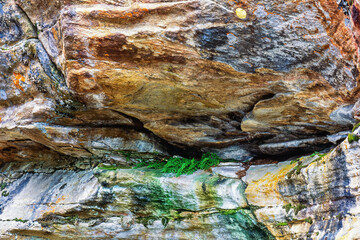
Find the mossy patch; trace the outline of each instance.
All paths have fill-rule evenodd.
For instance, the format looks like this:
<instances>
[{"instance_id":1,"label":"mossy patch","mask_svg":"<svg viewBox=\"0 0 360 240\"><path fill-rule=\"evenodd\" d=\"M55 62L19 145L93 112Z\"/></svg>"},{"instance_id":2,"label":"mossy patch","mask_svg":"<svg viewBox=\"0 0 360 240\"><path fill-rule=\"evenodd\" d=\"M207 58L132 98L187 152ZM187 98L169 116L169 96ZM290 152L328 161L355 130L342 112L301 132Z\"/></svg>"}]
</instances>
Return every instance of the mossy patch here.
<instances>
[{"instance_id":1,"label":"mossy patch","mask_svg":"<svg viewBox=\"0 0 360 240\"><path fill-rule=\"evenodd\" d=\"M287 222L280 222L275 225L277 226L287 226L290 224Z\"/></svg>"},{"instance_id":2,"label":"mossy patch","mask_svg":"<svg viewBox=\"0 0 360 240\"><path fill-rule=\"evenodd\" d=\"M299 214L297 213L304 209L306 208L306 206L302 204L294 205L293 205L290 203L285 205L282 207L286 210L287 214L291 209L295 209L294 210L295 215Z\"/></svg>"},{"instance_id":3,"label":"mossy patch","mask_svg":"<svg viewBox=\"0 0 360 240\"><path fill-rule=\"evenodd\" d=\"M356 134L355 134L352 133L348 134L348 141L349 143L356 142L360 139L359 138Z\"/></svg>"},{"instance_id":4,"label":"mossy patch","mask_svg":"<svg viewBox=\"0 0 360 240\"><path fill-rule=\"evenodd\" d=\"M304 221L310 224L314 223L313 222L312 218L310 217L308 217L304 219Z\"/></svg>"},{"instance_id":5,"label":"mossy patch","mask_svg":"<svg viewBox=\"0 0 360 240\"><path fill-rule=\"evenodd\" d=\"M2 192L6 187L7 185L7 183L4 183L4 182L0 184L0 188Z\"/></svg>"},{"instance_id":6,"label":"mossy patch","mask_svg":"<svg viewBox=\"0 0 360 240\"><path fill-rule=\"evenodd\" d=\"M301 158L296 159L296 161L291 161L291 165L292 164L296 162L297 164L292 170L287 173L287 177L290 178L294 175L293 174L299 175L300 174L302 169L307 167L312 163L322 160L328 153L323 153L315 152L308 157L313 157L317 156L317 158L313 159L311 162L305 163L306 161Z\"/></svg>"},{"instance_id":7,"label":"mossy patch","mask_svg":"<svg viewBox=\"0 0 360 240\"><path fill-rule=\"evenodd\" d=\"M352 132L354 132L359 126L360 128L360 122L356 124L353 126Z\"/></svg>"}]
</instances>

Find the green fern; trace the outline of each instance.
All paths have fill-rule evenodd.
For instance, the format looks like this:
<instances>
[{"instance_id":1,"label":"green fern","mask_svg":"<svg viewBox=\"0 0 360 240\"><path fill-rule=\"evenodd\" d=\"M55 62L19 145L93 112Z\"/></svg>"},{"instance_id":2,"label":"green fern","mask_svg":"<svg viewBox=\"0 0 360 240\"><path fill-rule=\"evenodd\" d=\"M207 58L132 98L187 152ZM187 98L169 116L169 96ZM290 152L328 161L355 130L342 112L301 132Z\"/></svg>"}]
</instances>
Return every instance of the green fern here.
<instances>
[{"instance_id":1,"label":"green fern","mask_svg":"<svg viewBox=\"0 0 360 240\"><path fill-rule=\"evenodd\" d=\"M176 158L170 158L167 162L165 166L163 166L162 171L162 172L167 173L177 173L179 168L183 162L183 159L178 157L174 157Z\"/></svg>"},{"instance_id":2,"label":"green fern","mask_svg":"<svg viewBox=\"0 0 360 240\"><path fill-rule=\"evenodd\" d=\"M193 158L190 163L190 166L188 167L187 174L191 174L198 170L197 163L198 165L198 161L197 160Z\"/></svg>"},{"instance_id":3,"label":"green fern","mask_svg":"<svg viewBox=\"0 0 360 240\"><path fill-rule=\"evenodd\" d=\"M175 173L177 177L184 174L191 174L200 169L205 170L209 169L210 167L218 165L222 160L214 153L207 153L202 155L202 158L199 160L193 159L195 158L190 159L178 157L172 157L166 160L150 162L142 161L137 164L134 168L146 167L152 169L161 169L161 172L166 173Z\"/></svg>"},{"instance_id":4,"label":"green fern","mask_svg":"<svg viewBox=\"0 0 360 240\"><path fill-rule=\"evenodd\" d=\"M186 159L186 161L184 161L178 171L176 177L178 177L183 174L186 174L187 173L186 169L190 164L191 166L191 161L188 160L190 159Z\"/></svg>"},{"instance_id":5,"label":"green fern","mask_svg":"<svg viewBox=\"0 0 360 240\"><path fill-rule=\"evenodd\" d=\"M148 162L144 161L145 160L140 160L140 162L135 165L134 168L135 169L147 166Z\"/></svg>"},{"instance_id":6,"label":"green fern","mask_svg":"<svg viewBox=\"0 0 360 240\"><path fill-rule=\"evenodd\" d=\"M151 162L150 165L147 166L147 168L159 169L164 167L166 163L167 162L161 161L154 161L156 162Z\"/></svg>"},{"instance_id":7,"label":"green fern","mask_svg":"<svg viewBox=\"0 0 360 240\"><path fill-rule=\"evenodd\" d=\"M201 161L199 165L199 168L203 170L209 169L211 167L219 164L221 160L216 154L212 153L207 153L202 156Z\"/></svg>"}]
</instances>

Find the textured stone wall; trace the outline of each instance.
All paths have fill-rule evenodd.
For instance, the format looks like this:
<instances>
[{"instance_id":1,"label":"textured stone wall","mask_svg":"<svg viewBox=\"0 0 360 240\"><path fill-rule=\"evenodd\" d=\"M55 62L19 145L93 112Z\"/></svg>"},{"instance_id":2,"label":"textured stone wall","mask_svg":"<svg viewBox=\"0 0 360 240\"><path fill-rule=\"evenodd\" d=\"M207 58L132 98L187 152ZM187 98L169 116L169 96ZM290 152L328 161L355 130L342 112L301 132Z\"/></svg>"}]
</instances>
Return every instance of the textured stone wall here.
<instances>
[{"instance_id":1,"label":"textured stone wall","mask_svg":"<svg viewBox=\"0 0 360 240\"><path fill-rule=\"evenodd\" d=\"M218 151L223 157L243 160L259 154L279 154L309 151L334 144L334 135L344 136L340 132L347 130L354 121L352 116L358 90L358 55L357 32L352 30L355 17L347 16L334 0L278 2L263 1L259 4L252 1L102 1L36 1L11 1L1 2L1 84L1 129L4 136L1 145L8 150L4 160L22 159L26 155L33 159L33 148L42 148L55 156L61 154L75 157L112 155L117 150L170 153ZM234 12L240 7L248 14L241 20Z\"/></svg>"},{"instance_id":2,"label":"textured stone wall","mask_svg":"<svg viewBox=\"0 0 360 240\"><path fill-rule=\"evenodd\" d=\"M359 226L358 195L359 143L345 139L356 121L360 119L359 85L360 1L312 0L277 1L269 0L253 1L189 0L183 1L137 0L0 0L0 239L11 239L182 239L360 239ZM215 152L229 161L211 169L177 177L154 170L129 168L140 159L160 159L170 155L198 156L203 152ZM322 153L306 155L316 150Z\"/></svg>"}]
</instances>

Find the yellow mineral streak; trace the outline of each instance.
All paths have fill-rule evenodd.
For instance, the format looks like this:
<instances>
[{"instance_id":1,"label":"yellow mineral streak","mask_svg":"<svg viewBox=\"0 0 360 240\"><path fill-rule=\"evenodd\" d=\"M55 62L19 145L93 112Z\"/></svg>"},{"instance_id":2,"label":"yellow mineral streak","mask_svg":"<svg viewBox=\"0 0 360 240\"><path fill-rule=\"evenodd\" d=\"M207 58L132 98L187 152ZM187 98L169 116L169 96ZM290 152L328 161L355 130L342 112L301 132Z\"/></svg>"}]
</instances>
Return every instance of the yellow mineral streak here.
<instances>
[{"instance_id":1,"label":"yellow mineral streak","mask_svg":"<svg viewBox=\"0 0 360 240\"><path fill-rule=\"evenodd\" d=\"M275 171L269 172L259 179L251 182L249 184L245 191L249 204L260 206L275 206L280 204L284 204L284 203L280 194L278 191L278 182L284 179L287 173L296 166L296 162L292 164L286 165L281 167Z\"/></svg>"}]
</instances>

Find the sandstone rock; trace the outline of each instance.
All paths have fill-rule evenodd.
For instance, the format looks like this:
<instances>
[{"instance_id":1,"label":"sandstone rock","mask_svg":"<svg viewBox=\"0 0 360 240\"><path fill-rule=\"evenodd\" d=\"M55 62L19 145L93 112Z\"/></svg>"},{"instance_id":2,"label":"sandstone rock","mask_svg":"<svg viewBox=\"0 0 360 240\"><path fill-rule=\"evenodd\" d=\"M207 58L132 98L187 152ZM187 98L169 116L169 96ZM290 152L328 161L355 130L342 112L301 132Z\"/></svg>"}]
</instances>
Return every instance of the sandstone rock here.
<instances>
[{"instance_id":1,"label":"sandstone rock","mask_svg":"<svg viewBox=\"0 0 360 240\"><path fill-rule=\"evenodd\" d=\"M212 172L221 176L223 176L229 178L239 178L237 174L237 172L242 171L246 170L245 169L243 166L238 163L221 163L217 166L212 168Z\"/></svg>"},{"instance_id":2,"label":"sandstone rock","mask_svg":"<svg viewBox=\"0 0 360 240\"><path fill-rule=\"evenodd\" d=\"M2 239L17 237L24 238L33 236L44 237L52 239L137 239L145 236L150 239L175 239L196 238L216 239L220 237L226 239L268 239L272 236L256 220L252 213L248 208L244 193L245 185L240 179L230 179L200 171L192 175L176 178L171 174L163 174L158 171L150 170L116 169L110 170L99 167L93 170L91 166L85 170L74 169L54 169L54 165L49 164L41 166L42 172L34 172L33 169L38 169L40 162L35 163L20 164L9 163L1 168L2 175L1 180L2 195L0 221L0 235ZM68 165L60 163L59 168Z\"/></svg>"},{"instance_id":3,"label":"sandstone rock","mask_svg":"<svg viewBox=\"0 0 360 240\"><path fill-rule=\"evenodd\" d=\"M264 223L277 239L292 239L310 237L314 239L357 239L360 235L358 226L359 210L357 202L359 194L359 178L358 174L359 162L359 142L350 143L346 139L343 143L326 154L314 154L310 156L301 158L298 162L285 162L275 165L252 166L244 179L248 185L246 189L247 199L250 204L263 207L255 211L258 220ZM359 135L359 129L354 133Z\"/></svg>"},{"instance_id":4,"label":"sandstone rock","mask_svg":"<svg viewBox=\"0 0 360 240\"><path fill-rule=\"evenodd\" d=\"M266 1L259 5L249 0L241 3L217 1L118 1L96 0L86 1L12 0L1 4L2 29L9 29L1 39L0 59L3 84L7 83L0 92L2 102L1 118L17 126L33 128L27 122L39 122L48 124L50 128L73 127L105 127L110 129L129 127L150 139L147 144L163 146L163 153L174 152L181 155L181 150L211 151L240 160L247 160L256 154L275 154L293 152L294 148L268 149L274 144L287 146L290 141L299 152L306 150L310 143L314 149L332 145L327 136L350 128L352 108L357 92L358 66L358 52L355 17L350 18L338 6L335 0L308 1L279 3ZM77 155L82 143L78 141L63 148L49 147L54 151L67 155ZM37 112L32 108L13 115L14 110L30 105L36 99ZM236 14L236 9L244 9L247 18L241 19ZM125 149L120 144L117 150L136 150L137 145L130 141L131 148ZM97 156L102 156L98 149L91 147L89 151ZM235 152L250 156L245 158ZM87 141L93 141L89 134Z\"/></svg>"},{"instance_id":5,"label":"sandstone rock","mask_svg":"<svg viewBox=\"0 0 360 240\"><path fill-rule=\"evenodd\" d=\"M126 169L140 158L160 158L171 155L198 155L202 152L215 152L224 159L248 161L257 156L283 157L330 147L345 138L355 121L360 119L359 86L360 1L356 0L352 3L343 0L247 1L102 0L0 0L0 239L48 238L53 239L139 239L273 239L356 239L360 237L359 226L359 142L346 140L326 155L318 153L292 161L248 167L234 162L180 177L147 169ZM244 177L238 180L235 173L241 170Z\"/></svg>"}]
</instances>

